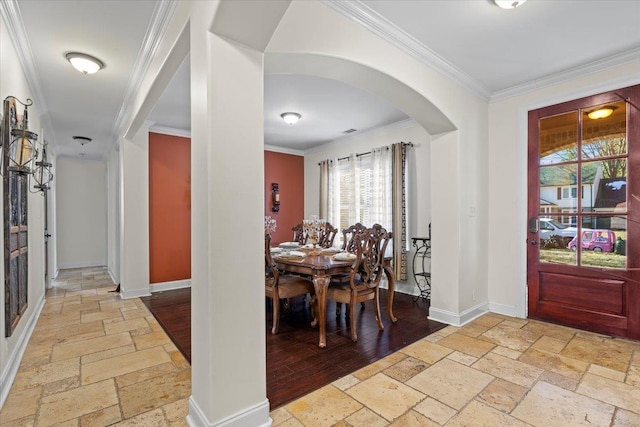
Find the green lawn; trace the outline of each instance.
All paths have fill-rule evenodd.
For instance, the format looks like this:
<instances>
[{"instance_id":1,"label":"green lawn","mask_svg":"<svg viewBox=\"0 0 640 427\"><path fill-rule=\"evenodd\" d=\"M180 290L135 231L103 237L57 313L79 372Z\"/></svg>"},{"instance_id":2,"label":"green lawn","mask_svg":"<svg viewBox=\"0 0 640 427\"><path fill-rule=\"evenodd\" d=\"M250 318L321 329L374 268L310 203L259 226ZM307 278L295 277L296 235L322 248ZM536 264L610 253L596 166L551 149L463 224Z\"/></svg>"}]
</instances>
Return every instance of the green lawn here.
<instances>
[{"instance_id":1,"label":"green lawn","mask_svg":"<svg viewBox=\"0 0 640 427\"><path fill-rule=\"evenodd\" d=\"M586 250L582 252L582 265L593 267L611 268L624 269L626 266L626 256L613 253L586 251ZM540 260L544 262L567 264L572 265L576 265L577 252L567 249L540 249Z\"/></svg>"}]
</instances>

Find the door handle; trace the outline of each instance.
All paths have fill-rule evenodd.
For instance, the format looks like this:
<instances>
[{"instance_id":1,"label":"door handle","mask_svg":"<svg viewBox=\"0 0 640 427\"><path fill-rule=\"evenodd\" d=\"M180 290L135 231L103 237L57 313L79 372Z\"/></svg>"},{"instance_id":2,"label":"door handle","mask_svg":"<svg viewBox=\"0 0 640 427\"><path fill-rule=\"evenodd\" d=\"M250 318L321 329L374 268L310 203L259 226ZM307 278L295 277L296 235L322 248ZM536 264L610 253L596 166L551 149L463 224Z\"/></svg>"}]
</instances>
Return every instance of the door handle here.
<instances>
[{"instance_id":1,"label":"door handle","mask_svg":"<svg viewBox=\"0 0 640 427\"><path fill-rule=\"evenodd\" d=\"M537 239L531 239L530 241L531 245L537 245L538 242Z\"/></svg>"}]
</instances>

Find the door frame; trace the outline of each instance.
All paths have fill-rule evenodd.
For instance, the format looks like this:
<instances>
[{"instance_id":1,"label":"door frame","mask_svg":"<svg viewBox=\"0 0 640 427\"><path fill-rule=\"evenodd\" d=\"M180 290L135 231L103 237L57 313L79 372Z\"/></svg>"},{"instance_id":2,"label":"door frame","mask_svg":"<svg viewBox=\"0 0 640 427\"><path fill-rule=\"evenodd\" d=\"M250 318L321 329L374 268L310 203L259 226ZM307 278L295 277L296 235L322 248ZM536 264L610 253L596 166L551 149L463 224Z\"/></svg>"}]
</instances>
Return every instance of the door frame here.
<instances>
[{"instance_id":1,"label":"door frame","mask_svg":"<svg viewBox=\"0 0 640 427\"><path fill-rule=\"evenodd\" d=\"M574 327L581 323L589 330L601 333L618 335L636 339L640 336L640 310L629 302L629 298L637 299L639 295L638 272L639 266L637 260L639 255L637 235L630 241L634 242L631 246L627 245L627 269L616 278L615 270L593 271L589 274L589 267L583 270L569 265L567 271L562 270L562 266L555 266L547 264L540 270L552 275L556 272L566 276L568 280L579 277L612 282L622 280L622 290L623 312L617 315L613 312L594 310L593 316L583 317L579 312L586 313L590 311L588 307L581 309L576 304L575 309L569 308L573 305L558 306L558 310L568 310L556 320L563 323L562 317ZM632 135L627 147L627 156L629 164L640 165L640 107L640 85L636 83L626 86L615 85L616 87L600 92L544 106L527 111L527 122L526 131L527 135L525 160L527 164L525 168L525 218L542 216L537 207L534 213L529 211L531 202L537 205L538 196L530 193L530 178L535 180L535 174L531 175L529 157L538 155L532 149L530 139L538 135L531 127L538 124L530 121L536 119L529 114L538 109L551 108L549 118L557 113L552 112L555 108L558 114L584 108L588 105L596 105L611 102L626 101L629 114L634 114L634 120L627 123L627 134ZM529 291L529 256L534 257L534 253L530 253L531 245L535 245L539 252L539 243L528 241L533 238L539 239L539 232L534 235L525 227L526 242L523 246L525 257L525 276L527 285L524 290L525 304L530 295L536 299L541 287ZM629 192L627 202L632 204L628 210L628 223L640 224L640 215L638 203L632 203L632 192L634 188L627 187ZM628 169L627 182L640 182L640 167ZM544 314L547 304L541 301L543 305L537 315L541 318L547 318L548 314ZM531 315L528 311L536 304L528 300L527 317ZM631 140L635 142L635 150L632 150ZM540 263L536 254L533 262ZM632 234L637 234L636 227ZM628 96L634 97L630 102ZM540 278L536 270L536 277ZM613 317L607 313L614 313ZM636 194L639 188L635 188ZM558 276L561 281L565 280Z\"/></svg>"},{"instance_id":2,"label":"door frame","mask_svg":"<svg viewBox=\"0 0 640 427\"><path fill-rule=\"evenodd\" d=\"M581 88L569 87L564 90L560 89L548 96L544 93L538 100L528 101L517 108L517 166L519 172L516 179L518 191L516 212L519 219L517 226L516 235L525 243L528 236L527 228L528 194L528 119L529 111L614 90L640 84L640 76L634 76L612 81L595 83ZM527 255L527 247L524 243L516 246L516 255L518 268L517 275L517 291L515 311L514 315L519 318L527 318L528 312Z\"/></svg>"}]
</instances>

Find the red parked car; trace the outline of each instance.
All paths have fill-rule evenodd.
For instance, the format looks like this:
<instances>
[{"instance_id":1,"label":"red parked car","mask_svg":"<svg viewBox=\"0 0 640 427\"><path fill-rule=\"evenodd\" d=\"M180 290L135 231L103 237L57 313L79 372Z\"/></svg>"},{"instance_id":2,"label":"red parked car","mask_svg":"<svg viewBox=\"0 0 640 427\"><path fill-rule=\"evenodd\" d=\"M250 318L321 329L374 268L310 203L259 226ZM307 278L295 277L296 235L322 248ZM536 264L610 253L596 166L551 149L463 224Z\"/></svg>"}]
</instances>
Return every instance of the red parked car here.
<instances>
[{"instance_id":1,"label":"red parked car","mask_svg":"<svg viewBox=\"0 0 640 427\"><path fill-rule=\"evenodd\" d=\"M583 250L592 250L596 252L613 252L616 238L614 231L603 229L583 229L581 237L581 246ZM568 244L569 249L575 250L577 246L577 235Z\"/></svg>"}]
</instances>

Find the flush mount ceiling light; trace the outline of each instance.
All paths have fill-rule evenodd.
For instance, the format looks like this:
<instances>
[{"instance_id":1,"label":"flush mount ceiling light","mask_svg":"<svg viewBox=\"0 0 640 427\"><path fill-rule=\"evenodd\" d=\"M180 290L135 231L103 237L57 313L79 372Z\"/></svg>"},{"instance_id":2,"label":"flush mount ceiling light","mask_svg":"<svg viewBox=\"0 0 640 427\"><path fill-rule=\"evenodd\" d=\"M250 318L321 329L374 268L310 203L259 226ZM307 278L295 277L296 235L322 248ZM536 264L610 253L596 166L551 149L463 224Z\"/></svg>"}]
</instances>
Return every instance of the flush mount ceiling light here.
<instances>
[{"instance_id":1,"label":"flush mount ceiling light","mask_svg":"<svg viewBox=\"0 0 640 427\"><path fill-rule=\"evenodd\" d=\"M73 136L72 139L77 142L80 143L81 146L83 146L88 143L92 141L92 139L87 137L81 136Z\"/></svg>"},{"instance_id":2,"label":"flush mount ceiling light","mask_svg":"<svg viewBox=\"0 0 640 427\"><path fill-rule=\"evenodd\" d=\"M73 67L84 74L93 74L95 73L104 67L104 63L98 59L89 55L81 53L75 52L70 52L65 54L65 58L71 63Z\"/></svg>"},{"instance_id":3,"label":"flush mount ceiling light","mask_svg":"<svg viewBox=\"0 0 640 427\"><path fill-rule=\"evenodd\" d=\"M605 106L600 108L587 112L587 116L591 119L595 119L593 120L609 117L617 107L613 106Z\"/></svg>"},{"instance_id":4,"label":"flush mount ceiling light","mask_svg":"<svg viewBox=\"0 0 640 427\"><path fill-rule=\"evenodd\" d=\"M293 112L286 112L281 114L281 117L287 124L292 125L298 122L298 121L301 117L301 114Z\"/></svg>"},{"instance_id":5,"label":"flush mount ceiling light","mask_svg":"<svg viewBox=\"0 0 640 427\"><path fill-rule=\"evenodd\" d=\"M494 0L494 3L501 8L506 9L513 9L523 4L527 0Z\"/></svg>"}]
</instances>

